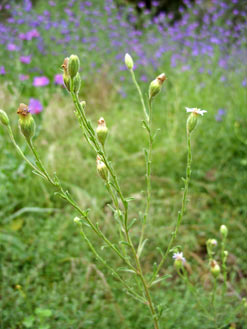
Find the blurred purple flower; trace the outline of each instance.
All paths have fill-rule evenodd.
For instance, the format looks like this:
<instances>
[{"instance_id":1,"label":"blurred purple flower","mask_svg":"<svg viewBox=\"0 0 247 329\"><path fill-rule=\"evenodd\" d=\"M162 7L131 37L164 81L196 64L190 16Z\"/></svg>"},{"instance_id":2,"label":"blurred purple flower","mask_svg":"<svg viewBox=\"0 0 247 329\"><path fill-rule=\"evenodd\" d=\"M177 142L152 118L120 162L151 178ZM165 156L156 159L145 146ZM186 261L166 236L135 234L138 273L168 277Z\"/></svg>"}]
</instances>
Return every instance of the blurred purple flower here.
<instances>
[{"instance_id":1,"label":"blurred purple flower","mask_svg":"<svg viewBox=\"0 0 247 329\"><path fill-rule=\"evenodd\" d=\"M20 56L20 62L24 63L25 64L30 64L31 60L31 55L27 56Z\"/></svg>"},{"instance_id":2,"label":"blurred purple flower","mask_svg":"<svg viewBox=\"0 0 247 329\"><path fill-rule=\"evenodd\" d=\"M53 7L57 5L56 4L54 1L49 1L49 5Z\"/></svg>"},{"instance_id":3,"label":"blurred purple flower","mask_svg":"<svg viewBox=\"0 0 247 329\"><path fill-rule=\"evenodd\" d=\"M242 82L242 86L245 87L247 86L247 79L245 77Z\"/></svg>"},{"instance_id":4,"label":"blurred purple flower","mask_svg":"<svg viewBox=\"0 0 247 329\"><path fill-rule=\"evenodd\" d=\"M31 11L32 7L32 2L29 0L24 0L24 10L27 12Z\"/></svg>"},{"instance_id":5,"label":"blurred purple flower","mask_svg":"<svg viewBox=\"0 0 247 329\"><path fill-rule=\"evenodd\" d=\"M7 50L12 51L18 51L19 49L15 44L11 43L10 42L7 46Z\"/></svg>"},{"instance_id":6,"label":"blurred purple flower","mask_svg":"<svg viewBox=\"0 0 247 329\"><path fill-rule=\"evenodd\" d=\"M36 114L40 113L43 109L43 107L41 103L38 99L32 98L31 98L29 102L29 109L31 113L32 114Z\"/></svg>"},{"instance_id":7,"label":"blurred purple flower","mask_svg":"<svg viewBox=\"0 0 247 329\"><path fill-rule=\"evenodd\" d=\"M63 79L63 75L61 74L56 74L54 78L54 83L57 85L64 85Z\"/></svg>"},{"instance_id":8,"label":"blurred purple flower","mask_svg":"<svg viewBox=\"0 0 247 329\"><path fill-rule=\"evenodd\" d=\"M45 86L49 84L49 79L47 77L43 76L38 76L40 77L34 77L33 84L33 85L37 87L41 86Z\"/></svg>"},{"instance_id":9,"label":"blurred purple flower","mask_svg":"<svg viewBox=\"0 0 247 329\"><path fill-rule=\"evenodd\" d=\"M143 2L138 2L137 6L140 8L144 8L145 7L145 3Z\"/></svg>"},{"instance_id":10,"label":"blurred purple flower","mask_svg":"<svg viewBox=\"0 0 247 329\"><path fill-rule=\"evenodd\" d=\"M0 75L5 75L6 74L5 67L4 66L0 66Z\"/></svg>"},{"instance_id":11,"label":"blurred purple flower","mask_svg":"<svg viewBox=\"0 0 247 329\"><path fill-rule=\"evenodd\" d=\"M152 6L155 7L159 6L159 1L152 1Z\"/></svg>"},{"instance_id":12,"label":"blurred purple flower","mask_svg":"<svg viewBox=\"0 0 247 329\"><path fill-rule=\"evenodd\" d=\"M29 76L28 75L20 74L19 77L20 82L21 81L25 81L29 79Z\"/></svg>"},{"instance_id":13,"label":"blurred purple flower","mask_svg":"<svg viewBox=\"0 0 247 329\"><path fill-rule=\"evenodd\" d=\"M219 122L222 121L224 115L226 115L226 111L223 109L219 109L216 115L215 116L215 120Z\"/></svg>"}]
</instances>

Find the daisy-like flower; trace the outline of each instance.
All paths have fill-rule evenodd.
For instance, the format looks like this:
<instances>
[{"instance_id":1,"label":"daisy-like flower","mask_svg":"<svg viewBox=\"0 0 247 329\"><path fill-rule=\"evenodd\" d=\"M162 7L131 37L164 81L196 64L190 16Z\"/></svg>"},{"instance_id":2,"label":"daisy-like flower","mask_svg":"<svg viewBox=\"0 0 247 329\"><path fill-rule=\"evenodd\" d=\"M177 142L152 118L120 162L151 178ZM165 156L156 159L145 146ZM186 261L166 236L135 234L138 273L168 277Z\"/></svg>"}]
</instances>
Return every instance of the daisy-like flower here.
<instances>
[{"instance_id":1,"label":"daisy-like flower","mask_svg":"<svg viewBox=\"0 0 247 329\"><path fill-rule=\"evenodd\" d=\"M185 107L187 113L193 113L199 115L199 114L203 116L204 114L204 113L208 112L206 110L202 110L197 108L191 108Z\"/></svg>"},{"instance_id":2,"label":"daisy-like flower","mask_svg":"<svg viewBox=\"0 0 247 329\"><path fill-rule=\"evenodd\" d=\"M172 257L175 261L182 262L184 264L186 261L185 257L183 256L183 252L176 252L178 253L174 253Z\"/></svg>"}]
</instances>

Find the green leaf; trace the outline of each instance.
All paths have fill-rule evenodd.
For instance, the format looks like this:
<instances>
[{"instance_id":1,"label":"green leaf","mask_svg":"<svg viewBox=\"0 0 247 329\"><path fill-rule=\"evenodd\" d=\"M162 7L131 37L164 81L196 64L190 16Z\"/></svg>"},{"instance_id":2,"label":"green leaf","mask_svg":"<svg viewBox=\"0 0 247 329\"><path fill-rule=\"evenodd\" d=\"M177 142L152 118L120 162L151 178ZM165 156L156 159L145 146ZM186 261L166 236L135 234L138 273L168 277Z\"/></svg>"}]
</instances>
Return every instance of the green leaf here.
<instances>
[{"instance_id":1,"label":"green leaf","mask_svg":"<svg viewBox=\"0 0 247 329\"><path fill-rule=\"evenodd\" d=\"M50 317L52 315L52 311L49 309L36 308L35 310L35 314L38 316L43 317Z\"/></svg>"},{"instance_id":2,"label":"green leaf","mask_svg":"<svg viewBox=\"0 0 247 329\"><path fill-rule=\"evenodd\" d=\"M26 328L30 328L32 327L35 320L34 316L29 316L25 318L22 323Z\"/></svg>"},{"instance_id":3,"label":"green leaf","mask_svg":"<svg viewBox=\"0 0 247 329\"><path fill-rule=\"evenodd\" d=\"M165 275L159 278L152 282L151 286L152 286L164 280L167 280L165 279L172 277L170 276L172 275L169 274Z\"/></svg>"},{"instance_id":4,"label":"green leaf","mask_svg":"<svg viewBox=\"0 0 247 329\"><path fill-rule=\"evenodd\" d=\"M135 274L137 273L133 270L128 268L121 267L116 270L120 271L127 272Z\"/></svg>"},{"instance_id":5,"label":"green leaf","mask_svg":"<svg viewBox=\"0 0 247 329\"><path fill-rule=\"evenodd\" d=\"M145 239L142 243L138 249L137 255L139 258L141 254L145 245L148 240L149 239Z\"/></svg>"},{"instance_id":6,"label":"green leaf","mask_svg":"<svg viewBox=\"0 0 247 329\"><path fill-rule=\"evenodd\" d=\"M133 225L134 225L137 220L135 217L131 222L128 227L128 232L130 230Z\"/></svg>"}]
</instances>

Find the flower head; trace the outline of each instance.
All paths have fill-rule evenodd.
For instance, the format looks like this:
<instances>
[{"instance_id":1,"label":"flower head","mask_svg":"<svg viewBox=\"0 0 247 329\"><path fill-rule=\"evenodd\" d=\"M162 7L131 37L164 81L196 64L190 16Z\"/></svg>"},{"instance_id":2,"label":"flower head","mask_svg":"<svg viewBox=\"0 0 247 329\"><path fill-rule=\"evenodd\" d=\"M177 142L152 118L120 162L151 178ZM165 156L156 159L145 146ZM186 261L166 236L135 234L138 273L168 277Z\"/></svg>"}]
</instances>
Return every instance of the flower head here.
<instances>
[{"instance_id":1,"label":"flower head","mask_svg":"<svg viewBox=\"0 0 247 329\"><path fill-rule=\"evenodd\" d=\"M185 107L187 113L193 113L197 115L199 115L199 114L203 116L204 114L204 113L208 112L206 110L202 110L197 108L191 108Z\"/></svg>"},{"instance_id":2,"label":"flower head","mask_svg":"<svg viewBox=\"0 0 247 329\"><path fill-rule=\"evenodd\" d=\"M41 86L45 86L49 84L49 79L47 77L43 76L37 76L39 77L35 77L33 81L33 85L37 87Z\"/></svg>"},{"instance_id":3,"label":"flower head","mask_svg":"<svg viewBox=\"0 0 247 329\"><path fill-rule=\"evenodd\" d=\"M62 74L56 74L54 78L54 83L57 85L64 85L63 76Z\"/></svg>"},{"instance_id":4,"label":"flower head","mask_svg":"<svg viewBox=\"0 0 247 329\"><path fill-rule=\"evenodd\" d=\"M186 261L185 257L183 256L183 252L176 252L178 253L174 253L172 257L175 261L179 261L183 263L183 265Z\"/></svg>"},{"instance_id":5,"label":"flower head","mask_svg":"<svg viewBox=\"0 0 247 329\"><path fill-rule=\"evenodd\" d=\"M29 105L29 110L31 114L36 114L40 113L43 109L43 107L41 103L38 99L32 98L30 98Z\"/></svg>"}]
</instances>

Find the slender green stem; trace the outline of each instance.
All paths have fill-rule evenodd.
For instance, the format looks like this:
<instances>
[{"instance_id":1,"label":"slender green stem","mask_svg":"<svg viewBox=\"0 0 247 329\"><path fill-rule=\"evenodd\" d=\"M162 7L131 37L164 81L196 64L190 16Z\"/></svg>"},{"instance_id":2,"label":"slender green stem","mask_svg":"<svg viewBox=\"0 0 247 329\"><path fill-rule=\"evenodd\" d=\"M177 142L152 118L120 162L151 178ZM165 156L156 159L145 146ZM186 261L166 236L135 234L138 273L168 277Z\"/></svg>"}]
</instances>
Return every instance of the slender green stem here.
<instances>
[{"instance_id":1,"label":"slender green stem","mask_svg":"<svg viewBox=\"0 0 247 329\"><path fill-rule=\"evenodd\" d=\"M150 98L148 102L149 106L149 118L147 124L147 129L149 141L149 146L147 154L145 161L146 161L146 184L147 188L146 197L146 206L142 224L141 234L139 242L139 248L141 247L144 237L145 230L147 219L149 215L150 208L151 192L151 173L152 153L153 142L152 129L152 103Z\"/></svg>"},{"instance_id":2,"label":"slender green stem","mask_svg":"<svg viewBox=\"0 0 247 329\"><path fill-rule=\"evenodd\" d=\"M133 69L130 70L130 71L132 78L133 81L136 87L139 94L140 99L142 104L144 114L146 121L149 121L149 116L147 112L143 96L141 89L135 77L135 75Z\"/></svg>"},{"instance_id":3,"label":"slender green stem","mask_svg":"<svg viewBox=\"0 0 247 329\"><path fill-rule=\"evenodd\" d=\"M26 139L28 144L36 159L37 163L38 163L40 168L49 182L54 186L58 186L57 185L51 178L44 166L41 160L39 155L36 150L35 145L34 147L33 143L31 139Z\"/></svg>"},{"instance_id":4,"label":"slender green stem","mask_svg":"<svg viewBox=\"0 0 247 329\"><path fill-rule=\"evenodd\" d=\"M91 250L95 256L104 266L108 268L114 277L123 284L123 285L131 295L140 301L145 304L146 302L146 301L143 297L139 295L130 287L128 285L113 268L99 255L93 246L90 241L87 237L85 233L82 228L82 224L80 224L81 228L81 234L83 238L86 242Z\"/></svg>"},{"instance_id":5,"label":"slender green stem","mask_svg":"<svg viewBox=\"0 0 247 329\"><path fill-rule=\"evenodd\" d=\"M186 208L187 195L188 191L191 174L191 164L192 160L191 145L191 136L189 132L187 135L187 147L188 151L187 156L187 160L186 177L184 181L184 189L183 193L181 209L178 213L177 222L176 220L175 230L173 231L165 253L162 258L157 268L152 277L150 284L154 281L159 272L163 265L166 259L175 240L185 212Z\"/></svg>"},{"instance_id":6,"label":"slender green stem","mask_svg":"<svg viewBox=\"0 0 247 329\"><path fill-rule=\"evenodd\" d=\"M225 254L225 249L226 239L224 236L223 239L221 243L221 254L222 266L223 278L224 282L223 289L223 296L224 298L227 288L227 268L226 264L227 256Z\"/></svg>"},{"instance_id":7,"label":"slender green stem","mask_svg":"<svg viewBox=\"0 0 247 329\"><path fill-rule=\"evenodd\" d=\"M27 163L30 167L42 177L46 179L46 178L42 172L30 161L28 159L24 154L16 142L14 137L13 134L11 127L8 124L8 132L11 140L16 149L20 155Z\"/></svg>"}]
</instances>

